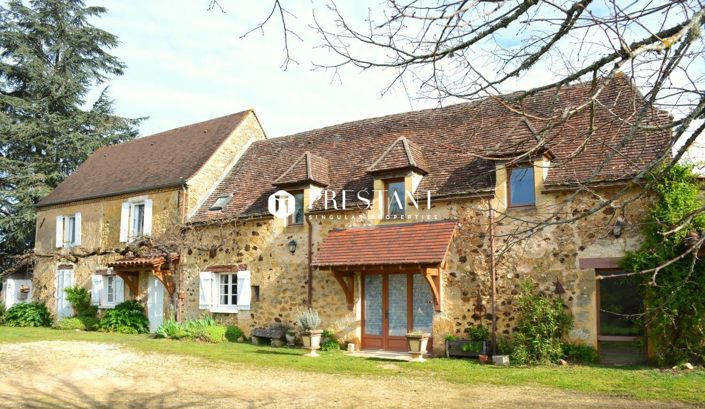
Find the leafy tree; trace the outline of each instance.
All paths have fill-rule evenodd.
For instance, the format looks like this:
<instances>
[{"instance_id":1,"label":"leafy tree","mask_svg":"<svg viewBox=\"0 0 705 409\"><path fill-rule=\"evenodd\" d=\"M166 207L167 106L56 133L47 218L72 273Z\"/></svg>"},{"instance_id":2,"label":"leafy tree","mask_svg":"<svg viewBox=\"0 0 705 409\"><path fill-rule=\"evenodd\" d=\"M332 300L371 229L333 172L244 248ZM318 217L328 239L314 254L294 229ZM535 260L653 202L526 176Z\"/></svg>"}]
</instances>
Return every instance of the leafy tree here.
<instances>
[{"instance_id":1,"label":"leafy tree","mask_svg":"<svg viewBox=\"0 0 705 409\"><path fill-rule=\"evenodd\" d=\"M26 6L22 1L12 0L0 9L0 260L7 265L9 255L20 253L33 246L35 215L34 205L55 187L95 150L102 146L122 142L135 137L140 119L129 119L115 115L106 85L92 105L85 99L92 88L105 84L109 76L122 74L125 65L108 51L118 45L118 39L113 35L94 26L88 21L105 13L107 9L100 7L88 7L80 0L31 0Z\"/></svg>"}]
</instances>

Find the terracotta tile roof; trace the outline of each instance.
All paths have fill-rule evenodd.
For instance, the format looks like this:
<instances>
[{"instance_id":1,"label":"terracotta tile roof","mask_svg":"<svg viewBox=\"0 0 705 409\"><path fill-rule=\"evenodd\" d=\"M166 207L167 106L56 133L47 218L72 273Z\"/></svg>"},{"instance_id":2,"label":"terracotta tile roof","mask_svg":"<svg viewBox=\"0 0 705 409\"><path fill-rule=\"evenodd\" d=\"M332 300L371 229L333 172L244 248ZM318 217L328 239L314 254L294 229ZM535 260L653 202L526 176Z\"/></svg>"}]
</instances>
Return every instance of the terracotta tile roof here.
<instances>
[{"instance_id":1,"label":"terracotta tile roof","mask_svg":"<svg viewBox=\"0 0 705 409\"><path fill-rule=\"evenodd\" d=\"M163 255L148 255L144 256L127 257L116 260L112 262L108 263L108 267L118 268L153 266L158 266L166 263L166 257ZM179 257L178 253L171 253L170 256L172 262L179 262Z\"/></svg>"},{"instance_id":2,"label":"terracotta tile roof","mask_svg":"<svg viewBox=\"0 0 705 409\"><path fill-rule=\"evenodd\" d=\"M423 156L421 148L416 144L410 141L406 138L402 136L392 143L389 147L367 170L370 173L377 173L396 170L407 169L418 169L424 174L428 173L428 166Z\"/></svg>"},{"instance_id":3,"label":"terracotta tile roof","mask_svg":"<svg viewBox=\"0 0 705 409\"><path fill-rule=\"evenodd\" d=\"M355 265L374 265L432 263L438 263L442 262L450 244L456 224L455 222L430 222L409 224L382 226L331 231L324 239L320 249L314 257L312 265L321 267Z\"/></svg>"},{"instance_id":4,"label":"terracotta tile roof","mask_svg":"<svg viewBox=\"0 0 705 409\"><path fill-rule=\"evenodd\" d=\"M492 194L495 184L495 163L486 157L488 148L503 149L504 142L516 145L517 141L508 131L513 128L520 131L526 140L531 131L525 125L519 126L521 120L529 117L534 128L541 131L546 124L534 118L560 114L567 108L583 104L590 91L590 84L578 84L539 92L523 100L521 108L525 114L519 115L494 98L444 107L360 120L253 143L192 219L198 221L222 217L267 215L267 197L277 189L271 183L292 165L292 158L297 158L307 151L329 161L329 189L356 191L373 188L374 176L366 171L402 136L423 151L428 173L420 182L419 190L431 190L434 197ZM595 106L595 132L587 139L591 114L587 110L545 133L546 146L555 157L548 172L547 189L579 182L603 182L624 180L633 176L659 156L669 152L670 135L668 131L640 131L633 133L623 118L634 118L640 110L639 102L642 98L625 78L618 78L602 91ZM216 197L234 193L233 200L220 212L207 212ZM646 124L664 124L671 120L664 111L651 110L647 115ZM616 153L612 160L592 178L593 173L606 156ZM625 135L632 135L628 142L621 143Z\"/></svg>"},{"instance_id":5,"label":"terracotta tile roof","mask_svg":"<svg viewBox=\"0 0 705 409\"><path fill-rule=\"evenodd\" d=\"M198 123L135 139L131 141L98 149L72 174L38 203L39 207L79 200L180 185L184 181L193 176L251 111L250 110Z\"/></svg>"},{"instance_id":6,"label":"terracotta tile roof","mask_svg":"<svg viewBox=\"0 0 705 409\"><path fill-rule=\"evenodd\" d=\"M273 182L273 185L281 187L307 183L312 183L327 187L329 183L329 165L328 160L312 154L308 150L288 169Z\"/></svg>"}]
</instances>

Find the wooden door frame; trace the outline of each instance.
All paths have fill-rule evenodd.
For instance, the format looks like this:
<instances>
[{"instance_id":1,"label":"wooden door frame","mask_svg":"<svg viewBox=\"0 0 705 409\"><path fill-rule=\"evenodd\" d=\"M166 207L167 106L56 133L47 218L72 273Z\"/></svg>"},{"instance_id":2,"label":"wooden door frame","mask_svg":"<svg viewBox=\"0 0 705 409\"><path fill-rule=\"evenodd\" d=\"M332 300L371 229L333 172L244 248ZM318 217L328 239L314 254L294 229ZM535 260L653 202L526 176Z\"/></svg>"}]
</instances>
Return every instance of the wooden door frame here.
<instances>
[{"instance_id":1,"label":"wooden door frame","mask_svg":"<svg viewBox=\"0 0 705 409\"><path fill-rule=\"evenodd\" d=\"M406 346L406 336L389 336L389 275L394 274L406 276L407 303L407 332L413 330L413 314L414 310L413 301L413 276L418 272L406 271L402 271L396 272L361 272L361 345L363 349L369 348L369 342L364 342L371 340L380 345L379 348L386 350L405 350L407 347L398 347L399 343ZM379 275L381 279L382 291L382 324L381 335L365 335L365 328L366 297L365 290L365 277L368 275ZM429 341L429 347L433 344ZM390 348L392 346L397 345L396 347Z\"/></svg>"},{"instance_id":2,"label":"wooden door frame","mask_svg":"<svg viewBox=\"0 0 705 409\"><path fill-rule=\"evenodd\" d=\"M597 343L596 349L599 355L600 351L600 342L632 342L644 340L646 336L646 328L643 328L645 334L641 336L601 336L601 284L602 280L596 280L596 286L595 290L596 298L596 337ZM623 269L617 268L602 268L594 270L596 275L602 273L609 272L613 273L623 271Z\"/></svg>"}]
</instances>

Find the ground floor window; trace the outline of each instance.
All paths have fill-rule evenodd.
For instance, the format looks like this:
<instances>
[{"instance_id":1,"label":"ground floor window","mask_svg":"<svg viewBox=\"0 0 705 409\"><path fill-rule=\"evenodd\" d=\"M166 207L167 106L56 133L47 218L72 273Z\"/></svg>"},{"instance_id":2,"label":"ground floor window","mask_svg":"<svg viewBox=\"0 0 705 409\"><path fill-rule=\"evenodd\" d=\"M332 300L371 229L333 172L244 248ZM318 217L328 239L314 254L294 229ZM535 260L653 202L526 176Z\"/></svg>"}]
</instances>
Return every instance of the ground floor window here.
<instances>
[{"instance_id":1,"label":"ground floor window","mask_svg":"<svg viewBox=\"0 0 705 409\"><path fill-rule=\"evenodd\" d=\"M218 283L219 281L217 298L219 301L219 305L224 306L237 306L237 273L219 273L218 276Z\"/></svg>"},{"instance_id":2,"label":"ground floor window","mask_svg":"<svg viewBox=\"0 0 705 409\"><path fill-rule=\"evenodd\" d=\"M598 344L601 359L604 363L619 364L633 364L646 362L645 330L641 318L643 311L643 298L639 289L638 281L633 277L621 277L601 280L598 281ZM611 271L606 274L619 274L621 271Z\"/></svg>"}]
</instances>

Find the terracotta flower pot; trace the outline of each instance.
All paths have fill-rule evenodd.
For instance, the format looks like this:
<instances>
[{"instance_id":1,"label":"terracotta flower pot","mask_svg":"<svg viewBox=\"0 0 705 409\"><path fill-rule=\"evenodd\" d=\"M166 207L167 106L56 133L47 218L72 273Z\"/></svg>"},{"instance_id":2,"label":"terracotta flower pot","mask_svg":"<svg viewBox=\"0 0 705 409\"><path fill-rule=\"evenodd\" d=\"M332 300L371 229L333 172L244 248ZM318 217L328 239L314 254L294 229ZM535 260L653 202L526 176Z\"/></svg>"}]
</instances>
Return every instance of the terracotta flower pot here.
<instances>
[{"instance_id":1,"label":"terracotta flower pot","mask_svg":"<svg viewBox=\"0 0 705 409\"><path fill-rule=\"evenodd\" d=\"M480 365L481 364L487 364L489 361L489 357L488 355L480 354L478 357Z\"/></svg>"},{"instance_id":2,"label":"terracotta flower pot","mask_svg":"<svg viewBox=\"0 0 705 409\"><path fill-rule=\"evenodd\" d=\"M429 333L410 333L406 335L409 348L409 353L411 356L413 362L424 362L425 360L423 356L427 350L428 342L430 335Z\"/></svg>"},{"instance_id":3,"label":"terracotta flower pot","mask_svg":"<svg viewBox=\"0 0 705 409\"><path fill-rule=\"evenodd\" d=\"M301 336L303 343L303 347L311 352L305 355L315 357L319 355L315 351L319 349L320 345L322 330L311 330L302 332Z\"/></svg>"}]
</instances>

